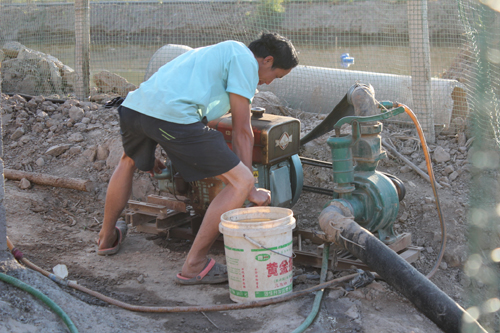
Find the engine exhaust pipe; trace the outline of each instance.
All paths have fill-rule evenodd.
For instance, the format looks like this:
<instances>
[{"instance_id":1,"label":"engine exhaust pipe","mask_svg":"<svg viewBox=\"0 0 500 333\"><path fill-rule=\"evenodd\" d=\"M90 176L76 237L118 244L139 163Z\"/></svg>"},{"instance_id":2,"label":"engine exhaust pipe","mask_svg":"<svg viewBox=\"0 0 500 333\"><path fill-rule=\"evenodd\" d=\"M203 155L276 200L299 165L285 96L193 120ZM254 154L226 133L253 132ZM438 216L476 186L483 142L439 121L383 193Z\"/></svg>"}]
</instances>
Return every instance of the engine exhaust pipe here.
<instances>
[{"instance_id":1,"label":"engine exhaust pipe","mask_svg":"<svg viewBox=\"0 0 500 333\"><path fill-rule=\"evenodd\" d=\"M424 314L445 332L453 333L462 332L472 333L481 332L488 332L460 306L434 284L412 266L365 229L360 226L355 222L349 209L339 202L334 201L326 208L322 212L319 218L320 227L325 232L327 241L332 242L348 251L367 265L388 283L412 302L420 312Z\"/></svg>"}]
</instances>

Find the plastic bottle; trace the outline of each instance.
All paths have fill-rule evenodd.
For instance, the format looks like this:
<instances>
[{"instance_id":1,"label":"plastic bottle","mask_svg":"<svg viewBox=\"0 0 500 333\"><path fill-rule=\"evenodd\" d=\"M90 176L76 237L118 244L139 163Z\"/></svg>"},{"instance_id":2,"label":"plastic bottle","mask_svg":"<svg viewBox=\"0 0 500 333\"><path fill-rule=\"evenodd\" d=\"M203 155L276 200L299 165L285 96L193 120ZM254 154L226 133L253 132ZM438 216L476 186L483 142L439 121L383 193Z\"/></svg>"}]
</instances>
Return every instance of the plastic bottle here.
<instances>
[{"instance_id":1,"label":"plastic bottle","mask_svg":"<svg viewBox=\"0 0 500 333\"><path fill-rule=\"evenodd\" d=\"M349 53L343 53L340 57L341 65L342 67L347 68L351 65L355 64L354 63L354 57L350 57Z\"/></svg>"}]
</instances>

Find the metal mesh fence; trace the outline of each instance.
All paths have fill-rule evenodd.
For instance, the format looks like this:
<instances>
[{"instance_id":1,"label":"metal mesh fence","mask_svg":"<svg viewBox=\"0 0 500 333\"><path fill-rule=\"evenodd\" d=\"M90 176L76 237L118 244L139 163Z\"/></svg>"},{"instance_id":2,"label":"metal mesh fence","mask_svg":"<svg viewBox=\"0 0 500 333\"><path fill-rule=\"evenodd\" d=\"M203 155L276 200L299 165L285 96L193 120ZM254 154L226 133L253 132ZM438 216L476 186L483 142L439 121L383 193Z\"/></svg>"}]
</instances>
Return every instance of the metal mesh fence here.
<instances>
[{"instance_id":1,"label":"metal mesh fence","mask_svg":"<svg viewBox=\"0 0 500 333\"><path fill-rule=\"evenodd\" d=\"M74 3L12 0L1 4L0 43L15 41L32 50L52 55L76 72L60 73L62 84L47 82L47 72L32 88L18 82L27 74L17 67L16 79L4 80L4 93L23 92L27 94L61 95L75 94L81 98L101 92L124 95L143 81L149 65L157 68L169 58L159 56L157 65L153 64L152 58L156 51L168 44L184 45L192 48L232 39L248 43L257 37L260 31L275 31L291 39L299 51L301 67L283 80L260 88L272 91L291 107L309 112L328 113L337 104L351 85L357 81L372 83L379 100L397 100L415 109L432 142L434 126L450 125L452 117L466 116L468 109L461 77L460 57L467 47L463 23L459 19L459 8L455 0L447 0L428 3L416 0L391 2L381 1L362 2L354 1L294 1L272 0L246 1L176 1L162 2L140 1L130 2L78 0ZM10 52L4 62L4 75L8 75L13 62L22 60L12 58L16 52ZM106 72L118 75L118 79Z\"/></svg>"},{"instance_id":2,"label":"metal mesh fence","mask_svg":"<svg viewBox=\"0 0 500 333\"><path fill-rule=\"evenodd\" d=\"M406 1L314 1L275 0L237 1L77 1L76 3L14 0L0 2L0 54L3 93L53 96L64 98L74 96L86 98L106 94L124 95L137 86L157 68L179 52L229 39L239 40L248 45L262 30L275 31L291 39L299 52L300 66L284 78L258 89L274 92L287 106L309 112L324 113L330 112L356 81L373 84L377 100L390 100L404 103L414 110L427 133L429 142L433 142L436 134L454 127L466 128L468 137L473 144L469 157L472 164L471 199L469 212L471 256L465 267L466 274L486 285L481 293L471 293L467 306L479 316L485 315L494 316L500 308L500 301L491 295L498 295L499 232L498 179L500 130L498 125L500 84L500 14L492 7L472 0ZM398 121L409 128L411 124L402 116ZM159 50L168 44L176 46Z\"/></svg>"}]
</instances>

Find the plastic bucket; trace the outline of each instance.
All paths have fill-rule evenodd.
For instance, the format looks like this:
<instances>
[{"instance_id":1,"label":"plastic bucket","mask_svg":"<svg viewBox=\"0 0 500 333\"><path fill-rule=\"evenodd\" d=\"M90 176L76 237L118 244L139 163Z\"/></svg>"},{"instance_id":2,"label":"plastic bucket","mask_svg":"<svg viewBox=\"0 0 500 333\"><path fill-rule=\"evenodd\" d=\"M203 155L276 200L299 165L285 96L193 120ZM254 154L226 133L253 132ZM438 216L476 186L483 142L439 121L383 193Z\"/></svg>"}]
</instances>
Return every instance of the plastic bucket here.
<instances>
[{"instance_id":1,"label":"plastic bucket","mask_svg":"<svg viewBox=\"0 0 500 333\"><path fill-rule=\"evenodd\" d=\"M224 242L229 283L230 297L234 302L242 302L265 299L286 294L292 292L293 284L293 249L292 230L296 225L292 210L278 207L252 207L228 211L222 215L219 230L224 236Z\"/></svg>"}]
</instances>

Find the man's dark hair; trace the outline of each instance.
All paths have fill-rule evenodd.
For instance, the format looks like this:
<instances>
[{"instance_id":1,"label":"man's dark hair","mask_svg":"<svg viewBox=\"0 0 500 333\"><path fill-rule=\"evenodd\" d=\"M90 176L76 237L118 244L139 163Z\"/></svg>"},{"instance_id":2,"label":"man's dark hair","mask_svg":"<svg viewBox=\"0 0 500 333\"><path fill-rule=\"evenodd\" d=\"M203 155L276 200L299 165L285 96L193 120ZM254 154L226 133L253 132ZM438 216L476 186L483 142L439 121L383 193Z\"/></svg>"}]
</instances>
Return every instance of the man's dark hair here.
<instances>
[{"instance_id":1,"label":"man's dark hair","mask_svg":"<svg viewBox=\"0 0 500 333\"><path fill-rule=\"evenodd\" d=\"M260 38L250 43L248 47L253 53L255 57L264 58L268 56L273 56L274 60L273 64L273 68L278 68L287 70L296 67L299 62L297 53L292 43L286 38L276 33L262 33Z\"/></svg>"}]
</instances>

